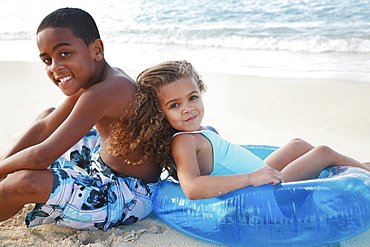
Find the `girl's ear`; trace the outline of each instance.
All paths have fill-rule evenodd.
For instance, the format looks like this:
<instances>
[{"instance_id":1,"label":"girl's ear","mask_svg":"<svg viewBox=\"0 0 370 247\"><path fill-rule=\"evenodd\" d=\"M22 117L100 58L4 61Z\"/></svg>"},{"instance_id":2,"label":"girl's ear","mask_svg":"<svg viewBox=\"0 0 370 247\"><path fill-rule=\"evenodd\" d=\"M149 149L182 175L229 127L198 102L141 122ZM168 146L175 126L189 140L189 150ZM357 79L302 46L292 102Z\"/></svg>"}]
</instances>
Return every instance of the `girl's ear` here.
<instances>
[{"instance_id":1,"label":"girl's ear","mask_svg":"<svg viewBox=\"0 0 370 247\"><path fill-rule=\"evenodd\" d=\"M92 43L92 47L94 54L95 61L102 61L104 58L104 48L103 43L101 39L97 39Z\"/></svg>"}]
</instances>

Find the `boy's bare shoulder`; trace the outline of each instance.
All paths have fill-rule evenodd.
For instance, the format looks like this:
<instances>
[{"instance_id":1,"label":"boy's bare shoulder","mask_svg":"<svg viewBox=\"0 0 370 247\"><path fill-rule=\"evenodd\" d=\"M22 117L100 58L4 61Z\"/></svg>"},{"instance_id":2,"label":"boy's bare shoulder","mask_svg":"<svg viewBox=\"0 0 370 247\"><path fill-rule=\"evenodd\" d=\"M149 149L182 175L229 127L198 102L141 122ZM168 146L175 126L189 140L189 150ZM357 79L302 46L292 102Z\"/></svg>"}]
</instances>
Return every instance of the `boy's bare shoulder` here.
<instances>
[{"instance_id":1,"label":"boy's bare shoulder","mask_svg":"<svg viewBox=\"0 0 370 247\"><path fill-rule=\"evenodd\" d=\"M113 69L121 75L122 75L131 81L134 82L134 81L131 77L127 75L127 73L120 68L116 67L113 67Z\"/></svg>"},{"instance_id":2,"label":"boy's bare shoulder","mask_svg":"<svg viewBox=\"0 0 370 247\"><path fill-rule=\"evenodd\" d=\"M124 114L130 105L134 100L134 96L136 92L136 85L133 79L132 79L125 73L115 69L110 66L104 73L101 80L97 83L87 89L80 97L84 99L83 102L90 105L89 108L99 109L104 116L113 119L118 118Z\"/></svg>"},{"instance_id":3,"label":"boy's bare shoulder","mask_svg":"<svg viewBox=\"0 0 370 247\"><path fill-rule=\"evenodd\" d=\"M136 89L136 83L126 72L119 68L115 67L109 67L111 68L107 71L106 76L104 79L107 81L114 80L124 81L125 82L129 84L127 85L133 85Z\"/></svg>"},{"instance_id":4,"label":"boy's bare shoulder","mask_svg":"<svg viewBox=\"0 0 370 247\"><path fill-rule=\"evenodd\" d=\"M136 84L134 80L126 73L121 69L117 68L108 67L105 71L100 81L89 89L98 93L101 94L108 93L105 91L109 91L111 93L121 93L122 96L128 96L128 94L134 94L136 91Z\"/></svg>"}]
</instances>

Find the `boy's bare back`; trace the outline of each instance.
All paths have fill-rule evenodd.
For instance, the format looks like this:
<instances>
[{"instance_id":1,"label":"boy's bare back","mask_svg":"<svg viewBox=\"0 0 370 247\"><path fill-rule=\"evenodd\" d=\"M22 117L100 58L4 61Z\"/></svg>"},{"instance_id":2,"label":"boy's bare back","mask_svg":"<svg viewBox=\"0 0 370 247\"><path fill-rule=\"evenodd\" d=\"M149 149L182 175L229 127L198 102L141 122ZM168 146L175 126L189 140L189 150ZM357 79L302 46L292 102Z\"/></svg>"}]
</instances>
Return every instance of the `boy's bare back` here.
<instances>
[{"instance_id":1,"label":"boy's bare back","mask_svg":"<svg viewBox=\"0 0 370 247\"><path fill-rule=\"evenodd\" d=\"M124 116L130 104L134 98L136 87L134 81L121 70L114 69L104 60L104 50L102 41L98 39L87 45L79 38L74 35L69 28L47 27L38 33L37 40L41 59L45 64L47 75L61 90L67 97L51 114L36 123L13 147L5 157L16 154L22 156L17 159L18 168L11 163L3 165L0 174L8 174L19 169L45 169L53 162L88 133L91 128L96 127L101 138L101 158L115 172L128 176L136 177L149 182L157 182L160 174L160 168L151 157L144 165L138 166L128 165L125 160L139 160L144 150L140 148L126 157L114 157L106 151L107 141L110 134L109 128L113 122L118 121Z\"/></svg>"},{"instance_id":2,"label":"boy's bare back","mask_svg":"<svg viewBox=\"0 0 370 247\"><path fill-rule=\"evenodd\" d=\"M89 89L94 93L96 90L96 93L100 99L106 100L108 104L104 104L105 107L110 106L104 110L108 113L98 121L95 125L99 132L102 140L101 145L101 155L106 164L114 171L124 175L141 178L152 183L158 181L158 176L160 175L160 171L153 158L149 159L146 164L139 166L133 166L128 164L123 160L139 160L144 153L143 148L141 148L125 157L116 157L107 152L107 140L110 135L110 128L113 123L120 121L123 116L128 117L126 110L129 108L129 104L134 100L134 95L136 91L136 86L134 81L125 73L119 69L114 69L109 66L106 71L106 75L103 76L102 83L98 83Z\"/></svg>"},{"instance_id":3,"label":"boy's bare back","mask_svg":"<svg viewBox=\"0 0 370 247\"><path fill-rule=\"evenodd\" d=\"M51 160L55 159L60 156L60 151L64 152L81 138L95 125L101 138L101 156L104 162L114 171L124 175L140 178L150 182L157 182L160 171L152 158L148 160L147 164L134 167L125 163L124 159L138 160L143 153L142 148L124 157L114 157L106 151L107 140L109 136L112 123L120 121L122 117L127 117L127 110L134 99L136 88L134 81L125 73L121 70L112 68L105 60L103 56L103 46L101 40L97 40L86 48L82 40L73 36L69 29L63 28L47 28L38 34L38 44L41 58L45 63L50 79L55 82L64 93L68 96L63 104L52 113L45 121L62 123L51 136L51 143L47 143L48 153L55 153ZM61 144L58 140L58 136L68 136L69 138ZM65 53L63 56L59 55Z\"/></svg>"}]
</instances>

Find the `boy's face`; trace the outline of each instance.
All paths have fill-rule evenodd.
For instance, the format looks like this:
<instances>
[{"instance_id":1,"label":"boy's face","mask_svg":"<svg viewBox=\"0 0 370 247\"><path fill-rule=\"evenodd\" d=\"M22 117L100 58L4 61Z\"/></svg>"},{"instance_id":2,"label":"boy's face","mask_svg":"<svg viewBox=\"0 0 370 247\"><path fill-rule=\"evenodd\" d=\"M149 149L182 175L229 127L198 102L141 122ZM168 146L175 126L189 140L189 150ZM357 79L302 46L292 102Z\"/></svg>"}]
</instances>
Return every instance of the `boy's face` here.
<instances>
[{"instance_id":1,"label":"boy's face","mask_svg":"<svg viewBox=\"0 0 370 247\"><path fill-rule=\"evenodd\" d=\"M175 81L167 85L162 87L161 93L159 95L159 101L165 117L172 127L177 130L182 131L190 131L188 132L199 130L200 128L204 113L204 108L201 93L196 83L192 77L188 78L182 78Z\"/></svg>"},{"instance_id":2,"label":"boy's face","mask_svg":"<svg viewBox=\"0 0 370 247\"><path fill-rule=\"evenodd\" d=\"M86 89L94 84L95 65L96 58L93 43L88 46L84 43L82 39L75 37L72 33L69 28L46 28L37 34L37 43L40 53L40 57L46 66L46 70L49 77L62 91L65 95L69 96L75 94L82 88Z\"/></svg>"}]
</instances>

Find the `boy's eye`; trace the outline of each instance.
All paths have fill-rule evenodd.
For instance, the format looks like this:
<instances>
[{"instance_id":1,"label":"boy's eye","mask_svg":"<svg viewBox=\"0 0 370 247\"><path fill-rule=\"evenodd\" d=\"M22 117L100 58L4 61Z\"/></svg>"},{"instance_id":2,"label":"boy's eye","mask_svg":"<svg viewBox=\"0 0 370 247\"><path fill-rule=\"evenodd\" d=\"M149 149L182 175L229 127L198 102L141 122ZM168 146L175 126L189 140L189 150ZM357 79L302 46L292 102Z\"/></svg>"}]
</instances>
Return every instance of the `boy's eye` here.
<instances>
[{"instance_id":1,"label":"boy's eye","mask_svg":"<svg viewBox=\"0 0 370 247\"><path fill-rule=\"evenodd\" d=\"M62 51L64 52L61 52L60 56L63 57L64 57L70 54L72 52L66 51Z\"/></svg>"},{"instance_id":2,"label":"boy's eye","mask_svg":"<svg viewBox=\"0 0 370 247\"><path fill-rule=\"evenodd\" d=\"M194 100L198 98L198 96L192 96L191 95L190 100Z\"/></svg>"},{"instance_id":3,"label":"boy's eye","mask_svg":"<svg viewBox=\"0 0 370 247\"><path fill-rule=\"evenodd\" d=\"M43 63L47 64L51 63L51 58L43 58L42 61Z\"/></svg>"}]
</instances>

